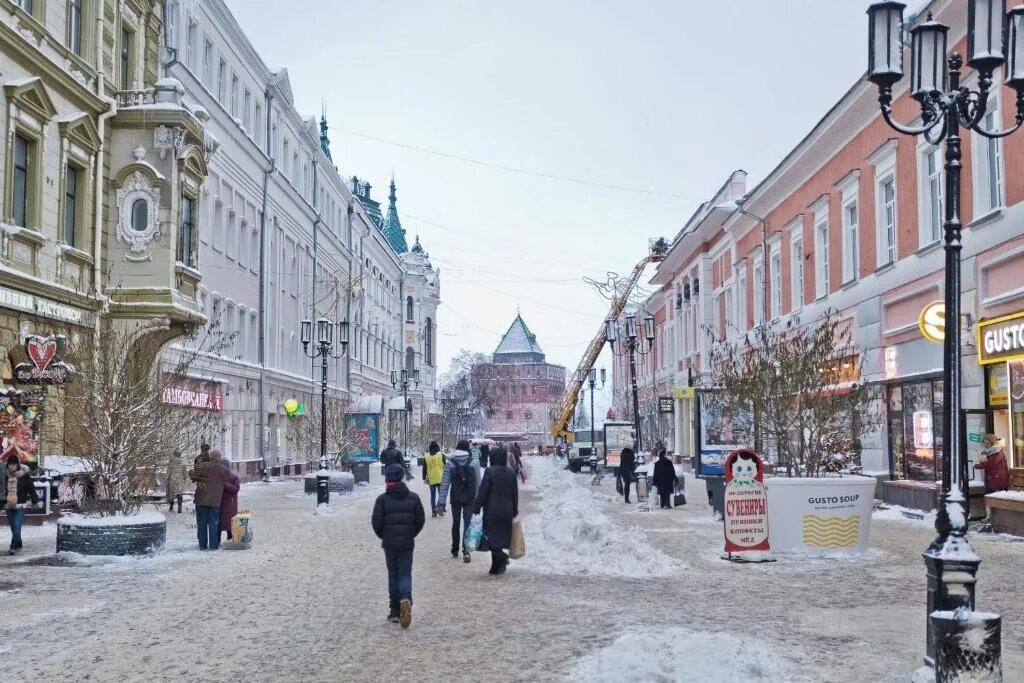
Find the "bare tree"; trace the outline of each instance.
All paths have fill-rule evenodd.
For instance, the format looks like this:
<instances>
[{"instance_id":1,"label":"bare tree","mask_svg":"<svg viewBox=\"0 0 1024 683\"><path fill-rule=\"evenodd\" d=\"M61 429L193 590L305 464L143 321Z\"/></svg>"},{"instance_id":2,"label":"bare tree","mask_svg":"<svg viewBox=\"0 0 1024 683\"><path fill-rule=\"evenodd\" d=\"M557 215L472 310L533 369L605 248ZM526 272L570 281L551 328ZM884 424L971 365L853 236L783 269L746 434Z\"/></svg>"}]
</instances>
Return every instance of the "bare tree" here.
<instances>
[{"instance_id":1,"label":"bare tree","mask_svg":"<svg viewBox=\"0 0 1024 683\"><path fill-rule=\"evenodd\" d=\"M138 510L159 474L166 472L169 464L183 453L198 452L201 443L208 442L223 430L219 408L211 394L189 390L207 358L224 353L232 344L235 333L224 333L216 320L182 339L182 330L171 325L165 318L123 319L103 315L93 335L71 334L65 360L74 369L66 383L54 386L55 402L63 411L63 419L56 420L55 431L67 454L80 456L94 477L96 496L83 504L85 511L102 516L130 514ZM176 338L180 343L164 354L166 344Z\"/></svg>"},{"instance_id":2,"label":"bare tree","mask_svg":"<svg viewBox=\"0 0 1024 683\"><path fill-rule=\"evenodd\" d=\"M310 402L306 404L303 415L288 418L286 436L291 452L297 452L313 469L317 468L320 460L321 426L322 425L320 395L310 395ZM346 469L350 467L345 458L355 445L355 441L348 437L345 417L351 406L351 402L348 398L328 397L326 416L327 435L326 444L327 459L331 469Z\"/></svg>"},{"instance_id":3,"label":"bare tree","mask_svg":"<svg viewBox=\"0 0 1024 683\"><path fill-rule=\"evenodd\" d=\"M499 375L501 366L493 365L485 354L472 352L462 349L451 361L448 372L440 378L439 387L451 393L451 400L444 402L444 426L446 430L461 428L465 431L471 431L478 426L480 416L490 416L497 407L502 388L503 377Z\"/></svg>"},{"instance_id":4,"label":"bare tree","mask_svg":"<svg viewBox=\"0 0 1024 683\"><path fill-rule=\"evenodd\" d=\"M813 323L801 328L789 329L773 324L757 326L742 341L731 343L717 339L711 353L714 392L711 399L727 414L752 416L765 450L774 452L776 461L791 476L815 476L859 467L861 435L878 429L877 390L864 384L861 374L861 351L853 342L851 326L831 309Z\"/></svg>"}]
</instances>

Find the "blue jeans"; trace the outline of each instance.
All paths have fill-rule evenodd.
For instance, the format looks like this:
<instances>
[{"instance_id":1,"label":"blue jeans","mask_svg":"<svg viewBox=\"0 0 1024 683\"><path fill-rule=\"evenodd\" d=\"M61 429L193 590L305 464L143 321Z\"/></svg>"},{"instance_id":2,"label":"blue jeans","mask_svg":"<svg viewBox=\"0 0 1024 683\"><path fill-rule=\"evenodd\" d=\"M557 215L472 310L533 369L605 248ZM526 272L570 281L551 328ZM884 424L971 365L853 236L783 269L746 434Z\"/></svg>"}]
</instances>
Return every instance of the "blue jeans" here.
<instances>
[{"instance_id":1,"label":"blue jeans","mask_svg":"<svg viewBox=\"0 0 1024 683\"><path fill-rule=\"evenodd\" d=\"M432 511L436 508L437 504L437 496L440 488L440 484L429 484L431 503L431 509Z\"/></svg>"},{"instance_id":2,"label":"blue jeans","mask_svg":"<svg viewBox=\"0 0 1024 683\"><path fill-rule=\"evenodd\" d=\"M412 579L413 550L397 550L385 549L385 556L388 575L389 601L397 602L403 599L411 599Z\"/></svg>"},{"instance_id":3,"label":"blue jeans","mask_svg":"<svg viewBox=\"0 0 1024 683\"><path fill-rule=\"evenodd\" d=\"M219 548L220 536L219 524L220 520L220 508L212 506L196 506L196 510L198 541L200 550L210 549L215 550Z\"/></svg>"},{"instance_id":4,"label":"blue jeans","mask_svg":"<svg viewBox=\"0 0 1024 683\"><path fill-rule=\"evenodd\" d=\"M26 512L26 508L17 508L15 509L7 509L6 512L11 530L11 549L19 549L22 545L21 533L23 522Z\"/></svg>"}]
</instances>

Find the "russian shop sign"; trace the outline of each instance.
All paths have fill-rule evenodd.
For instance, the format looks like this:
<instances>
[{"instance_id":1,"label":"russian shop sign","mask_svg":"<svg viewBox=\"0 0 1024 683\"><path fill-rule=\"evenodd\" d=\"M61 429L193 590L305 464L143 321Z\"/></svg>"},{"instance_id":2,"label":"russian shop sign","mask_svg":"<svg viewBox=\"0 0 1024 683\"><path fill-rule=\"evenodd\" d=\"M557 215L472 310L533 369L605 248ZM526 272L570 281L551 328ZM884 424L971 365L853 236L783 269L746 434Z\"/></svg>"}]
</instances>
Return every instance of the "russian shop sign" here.
<instances>
[{"instance_id":1,"label":"russian shop sign","mask_svg":"<svg viewBox=\"0 0 1024 683\"><path fill-rule=\"evenodd\" d=\"M928 304L920 313L918 323L922 336L929 341L940 343L944 341L945 335L945 305L943 301L935 301Z\"/></svg>"},{"instance_id":2,"label":"russian shop sign","mask_svg":"<svg viewBox=\"0 0 1024 683\"><path fill-rule=\"evenodd\" d=\"M92 312L37 296L0 286L0 306L11 309L38 315L47 318L82 326L88 326L93 324L94 317Z\"/></svg>"},{"instance_id":3,"label":"russian shop sign","mask_svg":"<svg viewBox=\"0 0 1024 683\"><path fill-rule=\"evenodd\" d=\"M769 526L766 489L764 485L763 467L761 459L751 450L739 449L730 454L725 462L724 527L726 555L748 551L769 551Z\"/></svg>"},{"instance_id":4,"label":"russian shop sign","mask_svg":"<svg viewBox=\"0 0 1024 683\"><path fill-rule=\"evenodd\" d=\"M25 350L30 362L24 363L18 363L14 368L14 377L16 382L28 384L64 384L73 372L73 368L63 361L67 343L64 335L46 336L31 335L26 338Z\"/></svg>"},{"instance_id":5,"label":"russian shop sign","mask_svg":"<svg viewBox=\"0 0 1024 683\"><path fill-rule=\"evenodd\" d=\"M1024 359L1024 311L1012 315L995 318L990 320L980 321L977 325L979 363L985 365L1009 360Z\"/></svg>"},{"instance_id":6,"label":"russian shop sign","mask_svg":"<svg viewBox=\"0 0 1024 683\"><path fill-rule=\"evenodd\" d=\"M182 382L173 384L164 388L161 395L161 399L164 404L214 412L223 412L223 398L218 384L205 382Z\"/></svg>"},{"instance_id":7,"label":"russian shop sign","mask_svg":"<svg viewBox=\"0 0 1024 683\"><path fill-rule=\"evenodd\" d=\"M674 398L670 397L659 397L658 404L659 412L665 414L669 414L674 413Z\"/></svg>"}]
</instances>

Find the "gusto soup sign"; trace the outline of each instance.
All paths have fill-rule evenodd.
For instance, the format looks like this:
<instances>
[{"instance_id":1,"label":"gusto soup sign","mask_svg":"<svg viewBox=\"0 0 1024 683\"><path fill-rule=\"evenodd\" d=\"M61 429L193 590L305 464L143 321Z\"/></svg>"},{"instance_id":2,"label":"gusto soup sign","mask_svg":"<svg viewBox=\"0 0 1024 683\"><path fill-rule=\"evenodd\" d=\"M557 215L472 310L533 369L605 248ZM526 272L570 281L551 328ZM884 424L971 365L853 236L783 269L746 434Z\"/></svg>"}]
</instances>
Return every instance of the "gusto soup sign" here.
<instances>
[{"instance_id":1,"label":"gusto soup sign","mask_svg":"<svg viewBox=\"0 0 1024 683\"><path fill-rule=\"evenodd\" d=\"M751 450L741 449L729 454L724 464L726 486L724 497L724 523L725 551L731 560L732 554L753 551L770 551L766 487L763 482L763 466L759 457Z\"/></svg>"}]
</instances>

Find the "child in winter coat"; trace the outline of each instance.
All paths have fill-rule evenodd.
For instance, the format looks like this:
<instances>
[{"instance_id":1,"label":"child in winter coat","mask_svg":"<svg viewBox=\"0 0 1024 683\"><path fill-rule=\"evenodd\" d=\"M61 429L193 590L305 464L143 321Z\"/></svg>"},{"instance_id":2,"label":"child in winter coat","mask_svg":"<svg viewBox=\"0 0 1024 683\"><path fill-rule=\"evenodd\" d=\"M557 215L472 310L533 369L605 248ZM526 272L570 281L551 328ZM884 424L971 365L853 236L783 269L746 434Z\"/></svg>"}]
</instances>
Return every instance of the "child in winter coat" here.
<instances>
[{"instance_id":1,"label":"child in winter coat","mask_svg":"<svg viewBox=\"0 0 1024 683\"><path fill-rule=\"evenodd\" d=\"M412 592L412 569L415 538L425 525L425 513L419 497L408 489L404 481L405 469L399 464L389 464L385 471L386 491L376 499L371 521L374 532L382 541L388 573L389 607L388 621L401 623L402 628L408 628L411 622Z\"/></svg>"}]
</instances>

